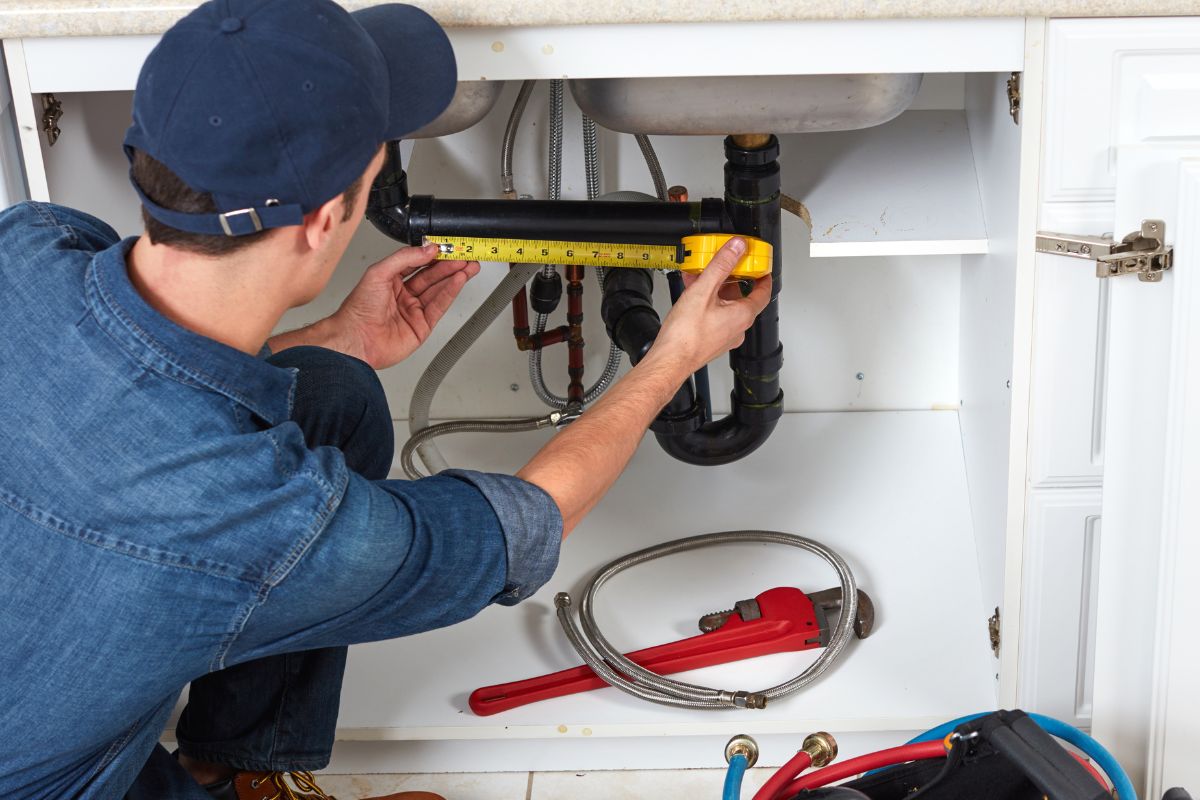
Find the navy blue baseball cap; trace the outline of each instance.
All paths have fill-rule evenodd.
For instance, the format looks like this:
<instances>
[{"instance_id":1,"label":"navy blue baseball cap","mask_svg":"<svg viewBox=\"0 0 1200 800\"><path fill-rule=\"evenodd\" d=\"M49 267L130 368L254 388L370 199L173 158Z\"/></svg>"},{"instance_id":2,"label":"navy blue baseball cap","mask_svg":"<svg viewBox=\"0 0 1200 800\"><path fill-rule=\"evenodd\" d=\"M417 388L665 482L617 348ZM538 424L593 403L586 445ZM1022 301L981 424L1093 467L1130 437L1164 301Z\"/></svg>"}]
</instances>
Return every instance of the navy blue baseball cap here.
<instances>
[{"instance_id":1,"label":"navy blue baseball cap","mask_svg":"<svg viewBox=\"0 0 1200 800\"><path fill-rule=\"evenodd\" d=\"M221 213L189 214L162 208L133 183L148 213L166 225L187 232L234 236L303 223L303 216L345 190L365 170L382 142L403 137L433 120L448 106L456 88L456 65L448 37L434 19L413 5L387 4L349 13L331 0L209 0L169 29L148 57L140 73L133 104L133 120L124 140L127 156L139 149L165 165L193 190L210 193Z\"/></svg>"}]
</instances>

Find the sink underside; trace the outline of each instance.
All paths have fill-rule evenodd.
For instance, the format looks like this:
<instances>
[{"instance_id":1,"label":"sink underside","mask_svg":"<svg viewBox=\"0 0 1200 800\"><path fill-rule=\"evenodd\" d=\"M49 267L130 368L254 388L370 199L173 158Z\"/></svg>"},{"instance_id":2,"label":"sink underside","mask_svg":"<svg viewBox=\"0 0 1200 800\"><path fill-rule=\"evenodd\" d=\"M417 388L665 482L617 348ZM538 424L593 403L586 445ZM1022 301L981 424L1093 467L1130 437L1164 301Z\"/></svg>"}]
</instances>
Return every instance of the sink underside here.
<instances>
[{"instance_id":1,"label":"sink underside","mask_svg":"<svg viewBox=\"0 0 1200 800\"><path fill-rule=\"evenodd\" d=\"M420 129L405 137L407 139L431 138L456 133L472 126L478 122L490 111L497 101L505 85L505 81L462 81L457 84L455 93L449 106L435 119Z\"/></svg>"},{"instance_id":2,"label":"sink underside","mask_svg":"<svg viewBox=\"0 0 1200 800\"><path fill-rule=\"evenodd\" d=\"M568 81L574 97L583 112L608 129L631 133L678 135L721 135L751 133L796 133L853 130L875 126L893 119L909 107L921 86L922 74L882 74L585 79Z\"/></svg>"}]
</instances>

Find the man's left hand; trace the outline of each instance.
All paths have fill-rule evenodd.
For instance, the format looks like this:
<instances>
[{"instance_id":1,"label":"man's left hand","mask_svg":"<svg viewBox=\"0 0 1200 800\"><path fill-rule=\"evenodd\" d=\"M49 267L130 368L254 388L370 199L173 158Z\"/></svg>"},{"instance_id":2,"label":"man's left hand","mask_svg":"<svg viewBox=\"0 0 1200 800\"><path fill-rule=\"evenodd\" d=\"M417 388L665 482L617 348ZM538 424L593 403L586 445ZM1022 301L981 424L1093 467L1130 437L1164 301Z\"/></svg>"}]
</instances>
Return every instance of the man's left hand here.
<instances>
[{"instance_id":1,"label":"man's left hand","mask_svg":"<svg viewBox=\"0 0 1200 800\"><path fill-rule=\"evenodd\" d=\"M377 370L392 366L410 355L423 343L467 282L479 272L479 262L451 261L435 261L436 244L423 247L406 247L369 267L357 285L330 320L340 328L345 341L360 351L354 354Z\"/></svg>"},{"instance_id":2,"label":"man's left hand","mask_svg":"<svg viewBox=\"0 0 1200 800\"><path fill-rule=\"evenodd\" d=\"M436 245L422 247L405 247L369 267L357 285L335 313L309 327L275 336L268 343L273 351L306 344L326 347L361 359L377 370L392 366L410 355L423 343L467 282L479 272L479 262L435 261Z\"/></svg>"}]
</instances>

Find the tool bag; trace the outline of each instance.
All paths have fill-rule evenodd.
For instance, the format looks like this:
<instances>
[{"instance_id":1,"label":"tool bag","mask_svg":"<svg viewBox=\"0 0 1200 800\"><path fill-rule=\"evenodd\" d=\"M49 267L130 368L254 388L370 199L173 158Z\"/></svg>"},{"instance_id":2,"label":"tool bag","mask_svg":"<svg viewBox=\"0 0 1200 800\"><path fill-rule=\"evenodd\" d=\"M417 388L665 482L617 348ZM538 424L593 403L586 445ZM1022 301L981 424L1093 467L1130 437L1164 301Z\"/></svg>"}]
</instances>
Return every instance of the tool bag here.
<instances>
[{"instance_id":1,"label":"tool bag","mask_svg":"<svg viewBox=\"0 0 1200 800\"><path fill-rule=\"evenodd\" d=\"M958 726L952 734L953 746L946 759L917 761L884 769L838 787L801 792L793 800L850 800L855 797L876 800L1040 800L1112 800L1112 796L1097 781L1061 744L1021 711L999 711Z\"/></svg>"}]
</instances>

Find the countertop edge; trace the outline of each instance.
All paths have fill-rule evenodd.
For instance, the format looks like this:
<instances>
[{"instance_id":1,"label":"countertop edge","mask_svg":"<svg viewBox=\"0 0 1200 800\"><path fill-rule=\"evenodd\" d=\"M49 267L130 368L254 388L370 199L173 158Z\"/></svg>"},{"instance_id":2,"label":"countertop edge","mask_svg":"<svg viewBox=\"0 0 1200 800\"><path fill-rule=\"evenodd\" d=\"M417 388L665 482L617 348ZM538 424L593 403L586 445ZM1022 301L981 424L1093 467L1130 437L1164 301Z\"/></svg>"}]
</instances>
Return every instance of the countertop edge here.
<instances>
[{"instance_id":1,"label":"countertop edge","mask_svg":"<svg viewBox=\"0 0 1200 800\"><path fill-rule=\"evenodd\" d=\"M754 0L732 5L716 0L660 0L636 4L594 7L569 5L565 0L540 4L516 2L482 3L459 0L428 0L417 3L447 28L502 28L602 24L641 24L671 22L753 22L916 19L979 17L1076 17L1171 16L1200 14L1200 3L1195 0L1160 0L1150 3L1133 0L873 0L844 0L832 3L821 0L793 0L789 2ZM48 0L41 5L7 0L0 3L0 39L86 36L159 35L198 4L191 2L145 0L125 3L117 8L91 0ZM360 0L343 0L341 4L351 10L374 4Z\"/></svg>"}]
</instances>

